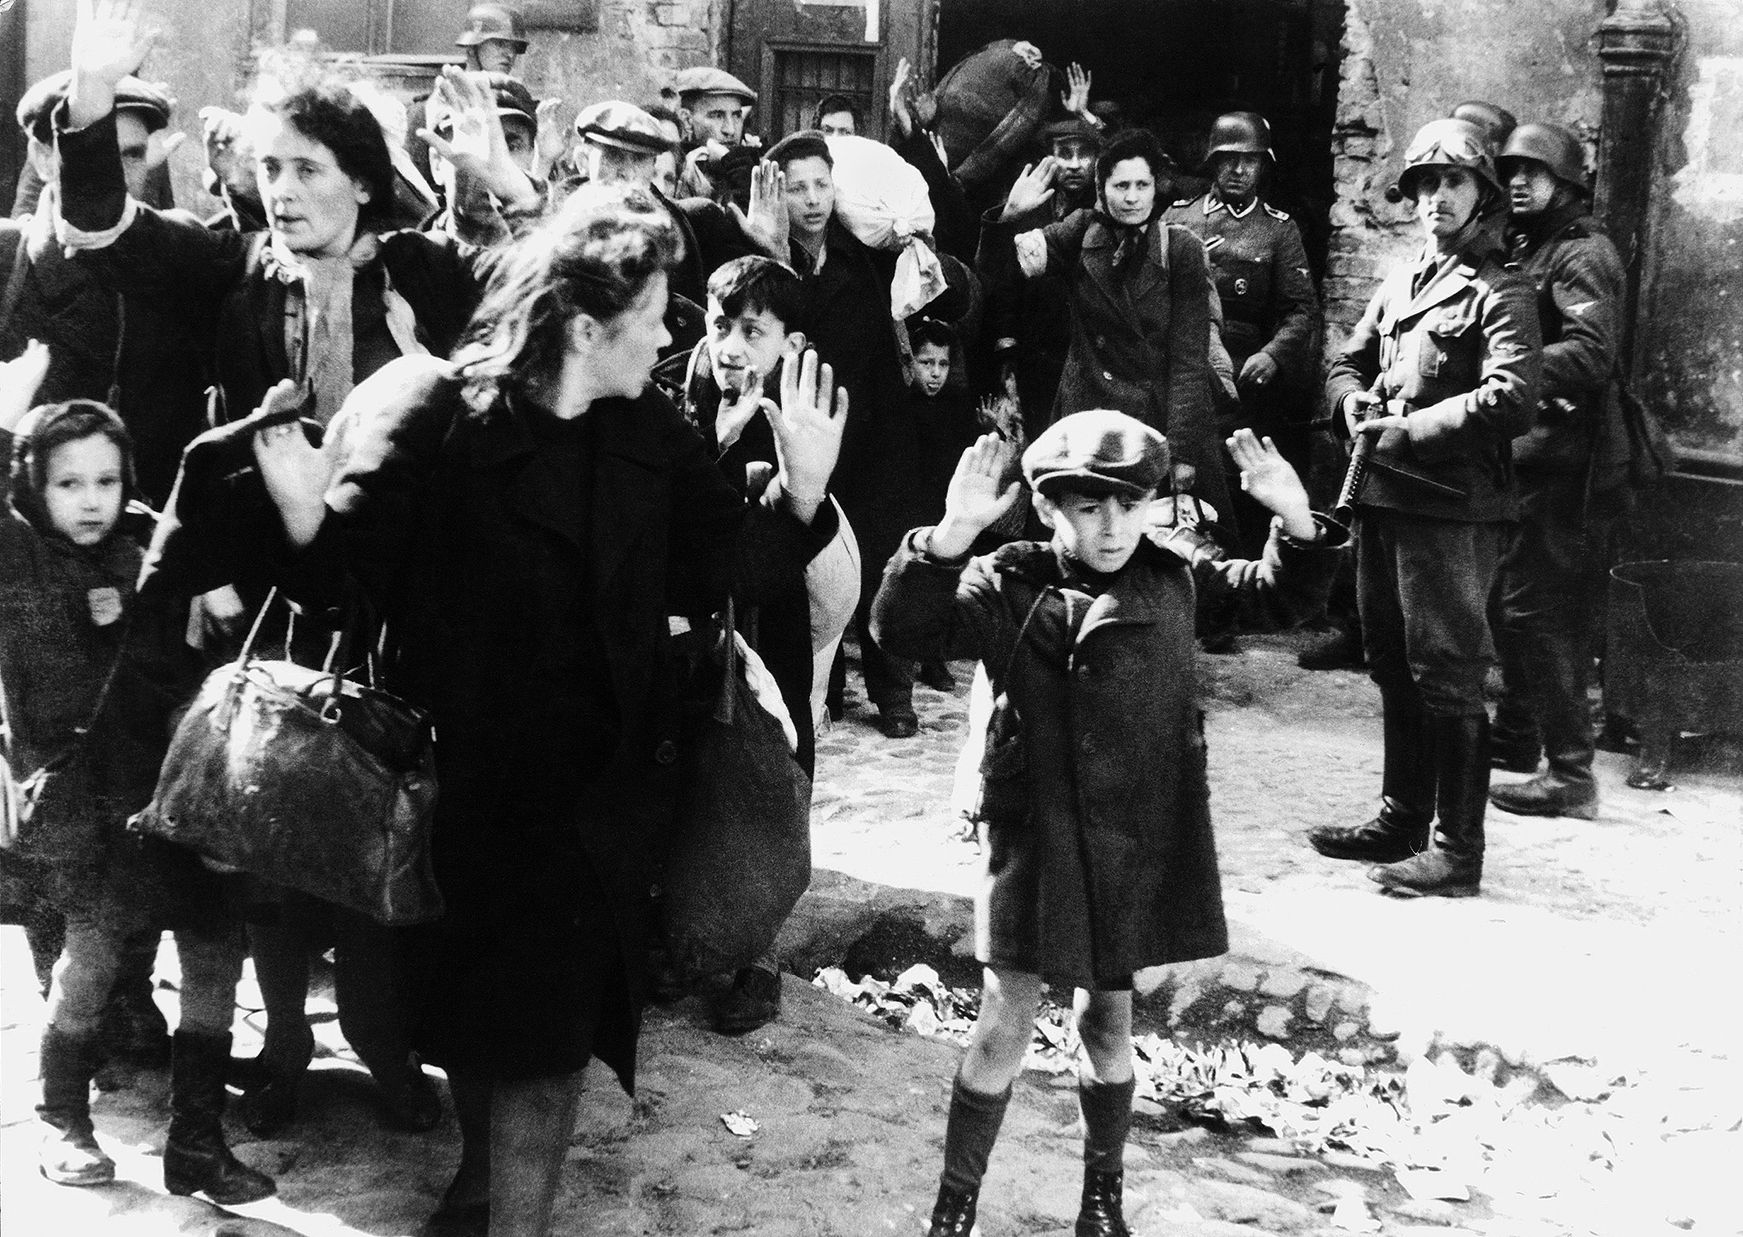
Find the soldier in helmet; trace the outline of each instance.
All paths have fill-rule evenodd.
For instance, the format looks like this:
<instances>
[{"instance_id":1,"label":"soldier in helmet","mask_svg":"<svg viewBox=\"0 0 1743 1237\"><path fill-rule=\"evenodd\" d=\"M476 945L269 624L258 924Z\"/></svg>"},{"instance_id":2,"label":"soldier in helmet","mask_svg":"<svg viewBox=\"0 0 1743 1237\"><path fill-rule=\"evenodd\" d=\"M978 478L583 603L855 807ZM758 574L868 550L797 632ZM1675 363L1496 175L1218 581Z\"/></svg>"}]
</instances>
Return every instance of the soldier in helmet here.
<instances>
[{"instance_id":1,"label":"soldier in helmet","mask_svg":"<svg viewBox=\"0 0 1743 1237\"><path fill-rule=\"evenodd\" d=\"M1272 439L1298 472L1306 474L1308 451L1306 387L1313 367L1313 346L1319 322L1319 309L1299 228L1287 213L1265 201L1261 192L1275 161L1270 126L1255 112L1232 112L1219 117L1212 126L1205 170L1212 180L1211 188L1198 198L1176 201L1165 215L1166 221L1190 227L1204 239L1223 312L1223 340L1234 366L1241 407L1223 412L1219 432L1225 436L1244 423ZM1261 549L1269 519L1232 484L1238 523L1246 530L1252 554Z\"/></svg>"},{"instance_id":2,"label":"soldier in helmet","mask_svg":"<svg viewBox=\"0 0 1743 1237\"><path fill-rule=\"evenodd\" d=\"M465 26L455 38L455 46L462 51L466 71L512 75L519 59L530 47L524 21L518 8L505 3L487 2L474 5L468 13ZM413 166L421 171L429 166L429 147L418 135L419 130L429 128L428 95L416 99L408 108L405 145Z\"/></svg>"},{"instance_id":3,"label":"soldier in helmet","mask_svg":"<svg viewBox=\"0 0 1743 1237\"><path fill-rule=\"evenodd\" d=\"M1376 818L1355 826L1322 826L1308 835L1316 851L1334 858L1372 861L1371 879L1393 895L1463 897L1480 891L1490 760L1484 678L1493 653L1486 613L1508 527L1519 514L1510 461L1512 439L1529 428L1536 413L1543 352L1529 285L1504 267L1486 222L1506 205L1485 136L1470 123L1448 118L1425 125L1409 146L1399 188L1415 205L1426 243L1419 257L1390 271L1327 375L1327 403L1351 436L1369 437L1366 482L1354 506L1358 597L1370 674L1381 692L1384 746L1382 806Z\"/></svg>"},{"instance_id":4,"label":"soldier in helmet","mask_svg":"<svg viewBox=\"0 0 1743 1237\"><path fill-rule=\"evenodd\" d=\"M1543 380L1536 424L1512 444L1521 498L1521 519L1502 558L1494 631L1502 672L1502 695L1496 712L1494 763L1499 768L1535 773L1540 754L1547 755L1547 771L1525 782L1494 787L1489 798L1498 808L1520 814L1594 819L1598 796L1592 770L1594 747L1587 701L1593 617L1601 600L1612 503L1605 500L1622 478L1592 476L1593 447L1620 416L1613 390L1625 272L1616 248L1591 220L1583 146L1575 133L1554 124L1527 123L1513 130L1497 163L1512 204L1509 238L1512 260L1534 285L1544 347Z\"/></svg>"},{"instance_id":5,"label":"soldier in helmet","mask_svg":"<svg viewBox=\"0 0 1743 1237\"><path fill-rule=\"evenodd\" d=\"M522 16L517 8L503 3L481 3L473 7L467 15L466 28L455 38L455 46L464 49L467 69L495 73L512 74L519 58L527 52L529 45Z\"/></svg>"}]
</instances>

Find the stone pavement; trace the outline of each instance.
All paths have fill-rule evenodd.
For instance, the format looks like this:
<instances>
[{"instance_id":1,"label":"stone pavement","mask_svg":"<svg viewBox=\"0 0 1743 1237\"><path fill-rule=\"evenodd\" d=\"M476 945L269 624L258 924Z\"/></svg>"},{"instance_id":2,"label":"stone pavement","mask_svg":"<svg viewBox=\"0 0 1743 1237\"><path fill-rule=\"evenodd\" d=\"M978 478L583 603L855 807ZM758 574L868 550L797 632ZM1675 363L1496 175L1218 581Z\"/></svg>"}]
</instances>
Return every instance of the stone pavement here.
<instances>
[{"instance_id":1,"label":"stone pavement","mask_svg":"<svg viewBox=\"0 0 1743 1237\"><path fill-rule=\"evenodd\" d=\"M1731 1179L1743 1148L1734 997L1739 918L1740 785L1735 773L1690 770L1668 796L1625 790L1621 758L1603 757L1604 806L1598 822L1524 820L1493 813L1484 897L1462 902L1394 902L1373 893L1359 866L1321 859L1299 837L1311 824L1366 815L1378 782L1378 725L1370 686L1358 674L1298 672L1291 638L1247 638L1240 657L1206 660L1214 813L1236 941L1229 957L1163 973L1140 1011L1148 1026L1210 1043L1270 1039L1387 1067L1404 1067L1422 1136L1443 1135L1446 1164L1469 1163L1470 1201L1450 1202L1369 1162L1302 1154L1296 1144L1239 1126L1211 1131L1145 1110L1134 1131L1126 1193L1134 1233L1221 1237L1352 1232L1631 1237L1743 1231ZM710 1034L699 999L649 1011L637 1098L595 1079L575 1134L557 1232L564 1234L918 1234L935 1186L954 1047L880 1024L790 975L781 1022L738 1040ZM117 1185L87 1191L50 1186L34 1173L35 1042L41 1019L20 934L0 932L0 1216L11 1234L395 1237L416 1232L452 1172L457 1138L450 1119L428 1136L379 1128L367 1079L338 1036L327 985L310 1004L320 1047L298 1127L276 1142L235 1137L241 1157L279 1176L281 1196L232 1215L162 1194L159 1158L166 1112L163 1076L139 1073L95 1101L98 1132L121 1167ZM950 779L965 718L966 683L950 698L920 689L922 733L899 743L881 738L858 705L820 741L814 836L817 879L786 937L795 969L845 961L894 969L924 958L957 983L973 980L962 943L979 861L949 810ZM1075 1211L1079 1135L1069 1080L1028 1074L1021 1082L984 1191L983 1235L1066 1233ZM244 987L238 1052L258 1042L257 998ZM720 1118L742 1111L757 1127L736 1137ZM173 1007L173 955L165 948L163 1002ZM1431 1113L1429 1086L1448 1088Z\"/></svg>"}]
</instances>

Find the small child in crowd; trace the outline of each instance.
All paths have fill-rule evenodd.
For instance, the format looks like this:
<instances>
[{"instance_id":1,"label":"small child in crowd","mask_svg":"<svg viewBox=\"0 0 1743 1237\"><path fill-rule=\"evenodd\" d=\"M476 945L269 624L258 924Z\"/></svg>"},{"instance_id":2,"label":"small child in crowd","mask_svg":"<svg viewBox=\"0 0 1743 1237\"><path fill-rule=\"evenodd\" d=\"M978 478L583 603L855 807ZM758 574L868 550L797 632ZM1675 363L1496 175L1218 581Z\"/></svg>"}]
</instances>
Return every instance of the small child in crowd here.
<instances>
[{"instance_id":1,"label":"small child in crowd","mask_svg":"<svg viewBox=\"0 0 1743 1237\"><path fill-rule=\"evenodd\" d=\"M914 375L909 397L914 437L914 477L919 487L918 520L933 523L943 514L945 495L957 460L980 433L974 405L964 384L950 385L958 336L953 326L928 316L914 320L908 329ZM946 661L929 659L916 666L916 680L942 692L951 692L956 684Z\"/></svg>"},{"instance_id":2,"label":"small child in crowd","mask_svg":"<svg viewBox=\"0 0 1743 1237\"><path fill-rule=\"evenodd\" d=\"M986 968L980 1013L953 1087L931 1237L967 1237L973 1228L981 1181L1025 1053L1042 988L1072 989L1080 1041L1079 1101L1085 1128L1085 1171L1077 1237L1128 1237L1122 1211L1123 1156L1134 1092L1131 1035L1133 977L1144 968L1221 954L1228 942L1208 802L1204 737L1195 691L1194 607L1234 596L1254 626L1299 623L1320 609L1336 568L1341 532L1311 512L1302 482L1272 444L1243 429L1227 442L1247 493L1277 515L1262 561L1218 560L1190 528L1164 527L1150 506L1170 473L1169 447L1160 433L1119 411L1091 410L1065 417L1042 433L1021 457L1035 511L1052 533L1050 542L1013 542L984 557L967 558L976 536L1011 507L1022 488L1002 481L1009 448L989 434L964 451L951 479L941 523L912 532L890 564L872 609L875 635L898 657L982 659L997 697L980 772L987 876L976 904L976 955Z\"/></svg>"},{"instance_id":3,"label":"small child in crowd","mask_svg":"<svg viewBox=\"0 0 1743 1237\"><path fill-rule=\"evenodd\" d=\"M98 1063L98 1031L130 935L167 923L175 929L182 974L180 1024L173 1038L169 1133L162 1156L166 1189L177 1195L201 1193L221 1205L251 1202L274 1193L274 1181L235 1160L224 1142L222 1120L236 986L242 963L240 934L214 878L189 850L128 839L125 822L150 799L168 741L171 712L198 685L200 661L186 643L188 609L143 607L133 594L144 552L122 523L134 487L132 442L120 418L105 405L81 399L29 409L47 367L47 349L34 342L19 359L0 365L0 449L11 465L0 483L0 664L9 761L15 778L42 785L28 821L0 856L7 882L45 900L65 921L64 948L54 969L41 1045L40 1172L53 1183L82 1186L113 1181L116 1166L96 1140L90 1112L90 1085Z\"/></svg>"}]
</instances>

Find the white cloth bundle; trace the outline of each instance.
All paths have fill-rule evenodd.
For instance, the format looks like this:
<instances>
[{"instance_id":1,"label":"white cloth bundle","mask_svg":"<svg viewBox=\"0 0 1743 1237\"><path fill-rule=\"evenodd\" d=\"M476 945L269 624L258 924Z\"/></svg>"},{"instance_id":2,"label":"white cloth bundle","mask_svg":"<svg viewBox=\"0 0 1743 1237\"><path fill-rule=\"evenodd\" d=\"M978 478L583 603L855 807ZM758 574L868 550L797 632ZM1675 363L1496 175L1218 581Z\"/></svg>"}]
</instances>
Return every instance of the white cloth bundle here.
<instances>
[{"instance_id":1,"label":"white cloth bundle","mask_svg":"<svg viewBox=\"0 0 1743 1237\"><path fill-rule=\"evenodd\" d=\"M875 249L900 252L890 293L893 319L904 320L945 291L946 279L941 265L927 240L936 218L923 175L891 148L867 138L852 136L832 136L827 139L834 165L837 217L858 240Z\"/></svg>"}]
</instances>

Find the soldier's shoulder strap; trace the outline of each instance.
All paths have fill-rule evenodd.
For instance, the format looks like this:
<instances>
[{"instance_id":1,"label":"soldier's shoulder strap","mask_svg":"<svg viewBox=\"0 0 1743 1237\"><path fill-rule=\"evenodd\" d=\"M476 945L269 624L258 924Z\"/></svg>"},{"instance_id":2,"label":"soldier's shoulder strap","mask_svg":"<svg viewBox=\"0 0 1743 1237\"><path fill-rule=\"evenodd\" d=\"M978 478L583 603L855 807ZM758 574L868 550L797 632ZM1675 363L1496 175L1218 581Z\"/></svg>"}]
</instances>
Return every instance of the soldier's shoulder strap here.
<instances>
[{"instance_id":1,"label":"soldier's shoulder strap","mask_svg":"<svg viewBox=\"0 0 1743 1237\"><path fill-rule=\"evenodd\" d=\"M1291 218L1289 213L1273 206L1269 203L1262 203L1264 211L1271 217L1280 221L1288 222Z\"/></svg>"}]
</instances>

